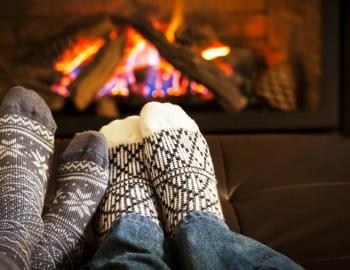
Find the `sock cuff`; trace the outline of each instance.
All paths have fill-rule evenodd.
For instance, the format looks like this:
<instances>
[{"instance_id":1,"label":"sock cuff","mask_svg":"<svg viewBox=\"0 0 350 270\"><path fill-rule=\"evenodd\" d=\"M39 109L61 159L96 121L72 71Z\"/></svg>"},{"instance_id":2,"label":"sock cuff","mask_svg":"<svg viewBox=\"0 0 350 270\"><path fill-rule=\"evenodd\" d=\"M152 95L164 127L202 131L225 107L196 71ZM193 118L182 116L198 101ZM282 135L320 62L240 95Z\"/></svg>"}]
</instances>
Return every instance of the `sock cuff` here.
<instances>
[{"instance_id":1,"label":"sock cuff","mask_svg":"<svg viewBox=\"0 0 350 270\"><path fill-rule=\"evenodd\" d=\"M105 137L107 142L108 148L111 148L123 144L136 144L142 142L142 138L139 127L140 117L138 116L130 116L126 118L121 120L115 120L101 128L100 131Z\"/></svg>"},{"instance_id":2,"label":"sock cuff","mask_svg":"<svg viewBox=\"0 0 350 270\"><path fill-rule=\"evenodd\" d=\"M200 130L194 120L192 120L180 106L169 103L149 102L142 109L140 113L140 119L141 117L140 126L140 130L143 137L146 137L154 133L160 132L164 130L175 129L183 129L195 132Z\"/></svg>"}]
</instances>

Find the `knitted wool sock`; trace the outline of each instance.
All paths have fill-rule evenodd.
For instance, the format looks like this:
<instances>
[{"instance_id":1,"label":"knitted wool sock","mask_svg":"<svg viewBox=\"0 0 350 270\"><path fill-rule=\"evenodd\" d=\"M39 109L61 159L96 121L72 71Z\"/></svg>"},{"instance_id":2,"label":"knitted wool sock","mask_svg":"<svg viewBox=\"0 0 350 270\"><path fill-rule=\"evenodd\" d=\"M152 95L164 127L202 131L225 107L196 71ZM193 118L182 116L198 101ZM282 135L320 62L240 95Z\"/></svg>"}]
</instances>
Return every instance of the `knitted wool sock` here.
<instances>
[{"instance_id":1,"label":"knitted wool sock","mask_svg":"<svg viewBox=\"0 0 350 270\"><path fill-rule=\"evenodd\" d=\"M145 154L145 159L152 181L155 191L161 203L162 212L165 225L165 231L171 236L176 226L187 213L195 211L201 211L211 213L223 219L222 212L218 196L213 166L208 146L198 127L194 121L178 106L167 103L152 102L145 105L141 111L140 130L144 138Z\"/></svg>"},{"instance_id":2,"label":"knitted wool sock","mask_svg":"<svg viewBox=\"0 0 350 270\"><path fill-rule=\"evenodd\" d=\"M101 200L106 188L108 179L107 166L108 168L107 145L105 139L101 133L89 131L90 132L77 133L61 157L61 164L58 169L58 174L59 188L53 201L53 205L43 217L45 228L43 236L33 252L32 257L32 269L74 269L79 261L83 246L84 232L92 216Z\"/></svg>"},{"instance_id":3,"label":"knitted wool sock","mask_svg":"<svg viewBox=\"0 0 350 270\"><path fill-rule=\"evenodd\" d=\"M115 120L108 125L103 127L101 131L106 137L109 149L109 181L106 193L98 209L96 217L96 229L102 240L110 228L123 214L139 214L147 217L159 224L155 198L152 188L150 186L149 179L143 159L143 148L141 135L139 131L139 116L132 116L122 120Z\"/></svg>"},{"instance_id":4,"label":"knitted wool sock","mask_svg":"<svg viewBox=\"0 0 350 270\"><path fill-rule=\"evenodd\" d=\"M43 232L43 222L41 216L47 184L49 161L52 157L54 145L54 133L56 126L49 109L45 103L35 92L19 87L10 89L3 100L0 109L0 254L6 257L21 269L29 269L31 252L36 241Z\"/></svg>"}]
</instances>

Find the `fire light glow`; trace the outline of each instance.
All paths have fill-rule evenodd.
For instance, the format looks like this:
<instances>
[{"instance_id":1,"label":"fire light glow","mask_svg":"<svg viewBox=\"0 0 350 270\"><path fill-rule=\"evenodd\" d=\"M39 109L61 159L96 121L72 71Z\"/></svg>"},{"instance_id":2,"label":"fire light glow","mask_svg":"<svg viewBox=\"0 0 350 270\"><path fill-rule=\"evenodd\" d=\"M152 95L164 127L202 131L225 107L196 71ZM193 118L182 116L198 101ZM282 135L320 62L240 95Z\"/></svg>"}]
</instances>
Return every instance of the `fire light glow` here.
<instances>
[{"instance_id":1,"label":"fire light glow","mask_svg":"<svg viewBox=\"0 0 350 270\"><path fill-rule=\"evenodd\" d=\"M173 43L175 40L175 34L178 28L179 28L183 21L184 7L184 0L176 0L175 3L174 12L171 20L169 25L166 30L165 35L168 40Z\"/></svg>"},{"instance_id":2,"label":"fire light glow","mask_svg":"<svg viewBox=\"0 0 350 270\"><path fill-rule=\"evenodd\" d=\"M138 32L131 28L126 28L127 46L124 57L122 61L115 70L105 86L100 91L98 95L99 97L110 94L112 95L127 96L132 92L141 96L148 98L162 98L166 96L181 96L190 93L199 95L204 99L212 99L213 95L207 88L200 84L193 84L170 64L161 57L157 49L148 41L141 36Z\"/></svg>"},{"instance_id":3,"label":"fire light glow","mask_svg":"<svg viewBox=\"0 0 350 270\"><path fill-rule=\"evenodd\" d=\"M219 57L223 57L229 55L231 51L230 47L223 45L224 46L213 47L206 49L201 52L201 56L205 59L207 60L211 60L215 59Z\"/></svg>"},{"instance_id":4,"label":"fire light glow","mask_svg":"<svg viewBox=\"0 0 350 270\"><path fill-rule=\"evenodd\" d=\"M58 94L66 97L70 94L67 88L76 78L80 72L82 66L86 65L104 44L106 42L101 38L91 39L78 38L71 47L64 52L64 53L57 61L54 66L56 70L62 73L61 80L52 86L53 91Z\"/></svg>"},{"instance_id":5,"label":"fire light glow","mask_svg":"<svg viewBox=\"0 0 350 270\"><path fill-rule=\"evenodd\" d=\"M58 60L55 64L55 69L63 73L64 74L68 74L75 70L79 66L85 61L97 53L97 52L104 44L104 40L99 38L90 40L86 39L79 39L79 38L70 49L66 50L62 56Z\"/></svg>"},{"instance_id":6,"label":"fire light glow","mask_svg":"<svg viewBox=\"0 0 350 270\"><path fill-rule=\"evenodd\" d=\"M179 71L162 57L156 47L134 29L126 26L125 30L126 45L122 59L115 68L110 77L97 95L97 99L105 95L122 96L137 95L146 98L153 98L160 99L169 96L175 96L198 95L201 99L210 100L214 98L213 94L203 85L191 80ZM62 73L62 77L56 84L52 85L52 90L57 93L66 97L70 95L68 87L77 77L82 69L92 60L97 53L105 44L105 40L101 38L89 39L81 38L77 38L74 42L57 61L54 66L56 70ZM233 74L233 68L215 58L226 56L230 53L230 47L226 46L218 41L215 41L212 46L201 50L201 56L207 60L215 60L221 69L228 74ZM183 21L183 16L184 0L177 0L171 22L163 28L164 34L171 43L175 43L175 35L176 31ZM119 36L118 31L114 31L109 34L109 39L114 40Z\"/></svg>"}]
</instances>

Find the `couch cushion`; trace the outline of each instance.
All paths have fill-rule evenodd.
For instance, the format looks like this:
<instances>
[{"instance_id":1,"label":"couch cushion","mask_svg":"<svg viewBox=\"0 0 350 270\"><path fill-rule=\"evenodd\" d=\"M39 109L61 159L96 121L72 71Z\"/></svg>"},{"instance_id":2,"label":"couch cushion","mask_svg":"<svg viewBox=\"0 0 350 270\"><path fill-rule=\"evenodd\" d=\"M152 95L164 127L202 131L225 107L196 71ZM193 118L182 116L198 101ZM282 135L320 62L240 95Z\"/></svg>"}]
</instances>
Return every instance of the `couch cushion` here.
<instances>
[{"instance_id":1,"label":"couch cushion","mask_svg":"<svg viewBox=\"0 0 350 270\"><path fill-rule=\"evenodd\" d=\"M240 232L266 244L271 247L291 257L309 269L350 269L350 165L350 139L336 136L258 135L260 136L219 136L214 138L220 142L222 151L220 159L224 160L225 167L225 180L227 188L227 197L234 210L239 224Z\"/></svg>"}]
</instances>

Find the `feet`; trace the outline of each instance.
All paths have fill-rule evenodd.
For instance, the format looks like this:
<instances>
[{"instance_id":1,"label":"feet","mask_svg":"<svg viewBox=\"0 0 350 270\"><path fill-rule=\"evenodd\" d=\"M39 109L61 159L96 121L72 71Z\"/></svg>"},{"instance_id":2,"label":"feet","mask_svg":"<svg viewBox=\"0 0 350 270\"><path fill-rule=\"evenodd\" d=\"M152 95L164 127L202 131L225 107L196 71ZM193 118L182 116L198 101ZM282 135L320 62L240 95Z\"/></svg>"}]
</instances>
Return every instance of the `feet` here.
<instances>
[{"instance_id":1,"label":"feet","mask_svg":"<svg viewBox=\"0 0 350 270\"><path fill-rule=\"evenodd\" d=\"M140 117L134 116L121 120L117 120L102 128L100 132L105 135L109 147L110 171L108 188L97 213L96 225L98 233L103 237L117 220L124 214L137 214L145 216L158 224L163 223L166 231L170 236L178 224L188 213L198 211L211 213L223 219L221 208L216 187L216 180L208 146L197 125L180 107L172 104L151 102L145 105L141 112ZM159 203L161 212L156 211Z\"/></svg>"},{"instance_id":2,"label":"feet","mask_svg":"<svg viewBox=\"0 0 350 270\"><path fill-rule=\"evenodd\" d=\"M53 205L47 214L43 217L45 228L43 236L33 252L32 259L32 269L75 269L79 261L82 250L85 230L92 216L101 200L107 186L108 174L107 170L108 166L107 145L105 139L101 133L89 131L89 132L77 133L61 157L61 164L58 170L58 177L59 187L54 200Z\"/></svg>"},{"instance_id":3,"label":"feet","mask_svg":"<svg viewBox=\"0 0 350 270\"><path fill-rule=\"evenodd\" d=\"M45 103L35 92L19 87L10 89L4 98L0 107L0 254L5 256L21 269L28 269L30 265L31 249L42 234L44 226L41 216L47 184L49 164L52 157L54 145L54 134L56 126L49 109Z\"/></svg>"},{"instance_id":4,"label":"feet","mask_svg":"<svg viewBox=\"0 0 350 270\"><path fill-rule=\"evenodd\" d=\"M160 103L152 102L145 105L140 114L140 131L143 138L145 163L148 169L155 192L160 201L162 211L162 215L165 226L165 230L170 236L177 225L188 213L197 211L210 213L215 215L222 219L223 217L216 186L216 180L213 166L208 146L198 127L194 121L178 106L167 103Z\"/></svg>"},{"instance_id":5,"label":"feet","mask_svg":"<svg viewBox=\"0 0 350 270\"><path fill-rule=\"evenodd\" d=\"M122 215L131 214L143 215L149 218L153 221L159 224L158 213L156 206L156 199L152 188L149 181L149 176L144 161L142 138L139 129L139 116L133 116L122 120L116 120L101 129L101 133L105 135L109 149L109 179L107 191L97 212L95 226L100 238L103 239L109 230L116 221L120 219Z\"/></svg>"}]
</instances>

